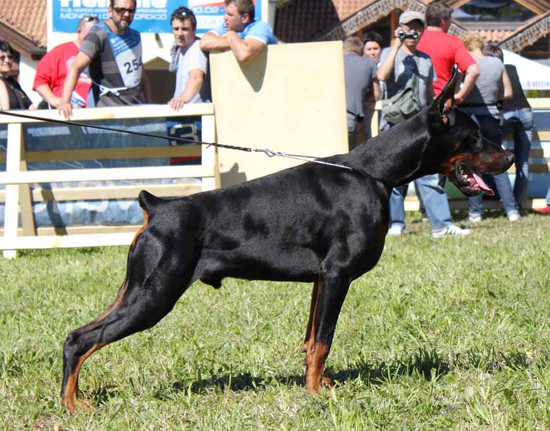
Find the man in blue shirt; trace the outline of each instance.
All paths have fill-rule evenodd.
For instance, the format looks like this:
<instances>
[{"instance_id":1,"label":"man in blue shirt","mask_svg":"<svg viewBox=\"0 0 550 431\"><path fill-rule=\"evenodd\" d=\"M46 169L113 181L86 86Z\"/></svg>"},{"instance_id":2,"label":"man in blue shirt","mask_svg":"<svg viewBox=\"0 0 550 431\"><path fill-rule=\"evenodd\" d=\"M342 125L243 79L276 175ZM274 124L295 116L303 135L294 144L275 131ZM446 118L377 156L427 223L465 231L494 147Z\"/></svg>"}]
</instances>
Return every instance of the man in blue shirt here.
<instances>
[{"instance_id":1,"label":"man in blue shirt","mask_svg":"<svg viewBox=\"0 0 550 431\"><path fill-rule=\"evenodd\" d=\"M225 9L224 22L214 29L205 34L201 40L200 44L200 48L205 51L222 51L231 49L238 61L243 62L249 61L258 55L269 44L276 44L277 41L270 26L266 23L254 20L255 14L255 7L252 0L225 0Z\"/></svg>"}]
</instances>

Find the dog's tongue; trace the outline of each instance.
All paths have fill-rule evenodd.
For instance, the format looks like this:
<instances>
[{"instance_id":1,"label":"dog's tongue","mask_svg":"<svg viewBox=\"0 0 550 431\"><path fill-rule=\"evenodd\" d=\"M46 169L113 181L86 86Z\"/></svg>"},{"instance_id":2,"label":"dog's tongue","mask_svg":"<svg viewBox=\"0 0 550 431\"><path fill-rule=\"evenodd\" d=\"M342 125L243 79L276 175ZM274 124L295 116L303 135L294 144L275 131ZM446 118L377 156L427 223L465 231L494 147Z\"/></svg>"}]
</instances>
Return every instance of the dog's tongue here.
<instances>
[{"instance_id":1,"label":"dog's tongue","mask_svg":"<svg viewBox=\"0 0 550 431\"><path fill-rule=\"evenodd\" d=\"M474 179L479 186L483 192L490 196L492 196L494 195L494 191L487 186L486 184L482 179L482 178L474 173L473 174L472 172Z\"/></svg>"}]
</instances>

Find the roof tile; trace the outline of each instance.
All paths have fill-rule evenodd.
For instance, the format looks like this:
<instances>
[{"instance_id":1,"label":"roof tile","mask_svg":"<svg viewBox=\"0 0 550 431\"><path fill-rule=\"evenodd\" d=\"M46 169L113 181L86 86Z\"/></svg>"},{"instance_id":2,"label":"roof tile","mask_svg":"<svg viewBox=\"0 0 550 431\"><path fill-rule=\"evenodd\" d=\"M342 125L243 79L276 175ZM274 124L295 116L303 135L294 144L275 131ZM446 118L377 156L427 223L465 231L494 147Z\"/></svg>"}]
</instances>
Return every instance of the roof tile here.
<instances>
[{"instance_id":1,"label":"roof tile","mask_svg":"<svg viewBox=\"0 0 550 431\"><path fill-rule=\"evenodd\" d=\"M361 9L377 0L333 0L333 3L338 15L339 19L342 21Z\"/></svg>"},{"instance_id":2,"label":"roof tile","mask_svg":"<svg viewBox=\"0 0 550 431\"><path fill-rule=\"evenodd\" d=\"M0 23L12 28L19 33L33 42L39 47L45 48L47 40L46 13L46 4L47 0L0 0Z\"/></svg>"},{"instance_id":3,"label":"roof tile","mask_svg":"<svg viewBox=\"0 0 550 431\"><path fill-rule=\"evenodd\" d=\"M499 42L515 32L512 30L507 30L489 29L487 30L474 30L472 31L483 38L486 42Z\"/></svg>"}]
</instances>

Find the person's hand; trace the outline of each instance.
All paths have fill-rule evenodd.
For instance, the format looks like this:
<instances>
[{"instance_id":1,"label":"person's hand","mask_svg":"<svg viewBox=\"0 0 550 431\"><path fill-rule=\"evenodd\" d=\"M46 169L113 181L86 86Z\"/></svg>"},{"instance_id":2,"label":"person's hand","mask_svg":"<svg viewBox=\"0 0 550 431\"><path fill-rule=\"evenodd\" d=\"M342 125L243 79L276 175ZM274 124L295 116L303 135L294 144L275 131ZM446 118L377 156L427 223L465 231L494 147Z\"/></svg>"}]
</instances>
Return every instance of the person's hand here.
<instances>
[{"instance_id":1,"label":"person's hand","mask_svg":"<svg viewBox=\"0 0 550 431\"><path fill-rule=\"evenodd\" d=\"M62 99L59 97L54 97L50 99L49 104L52 109L58 109L62 102Z\"/></svg>"},{"instance_id":2,"label":"person's hand","mask_svg":"<svg viewBox=\"0 0 550 431\"><path fill-rule=\"evenodd\" d=\"M57 109L58 109L58 113L63 116L66 120L69 120L72 115L72 106L70 102L65 102L61 101Z\"/></svg>"},{"instance_id":3,"label":"person's hand","mask_svg":"<svg viewBox=\"0 0 550 431\"><path fill-rule=\"evenodd\" d=\"M403 30L399 27L395 29L394 33L394 37L391 42L391 47L394 48L392 47L400 48L403 43L403 39L402 41L398 36L399 32L400 32Z\"/></svg>"},{"instance_id":4,"label":"person's hand","mask_svg":"<svg viewBox=\"0 0 550 431\"><path fill-rule=\"evenodd\" d=\"M173 110L178 111L182 109L184 107L185 103L183 97L173 97L168 103L168 104Z\"/></svg>"}]
</instances>

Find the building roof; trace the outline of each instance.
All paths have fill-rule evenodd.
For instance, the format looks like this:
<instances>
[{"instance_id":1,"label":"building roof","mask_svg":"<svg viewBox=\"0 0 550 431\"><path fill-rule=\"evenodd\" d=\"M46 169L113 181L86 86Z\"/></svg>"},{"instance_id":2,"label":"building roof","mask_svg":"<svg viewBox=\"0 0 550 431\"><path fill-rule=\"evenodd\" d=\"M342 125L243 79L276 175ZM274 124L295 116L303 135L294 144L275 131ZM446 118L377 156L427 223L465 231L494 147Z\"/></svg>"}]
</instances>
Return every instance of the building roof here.
<instances>
[{"instance_id":1,"label":"building roof","mask_svg":"<svg viewBox=\"0 0 550 431\"><path fill-rule=\"evenodd\" d=\"M341 20L344 20L359 10L370 4L374 2L374 0L334 0L333 2L338 15Z\"/></svg>"},{"instance_id":2,"label":"building roof","mask_svg":"<svg viewBox=\"0 0 550 431\"><path fill-rule=\"evenodd\" d=\"M550 33L550 10L544 14L533 19L499 42L499 45L503 48L514 52L518 52L528 46Z\"/></svg>"},{"instance_id":3,"label":"building roof","mask_svg":"<svg viewBox=\"0 0 550 431\"><path fill-rule=\"evenodd\" d=\"M297 42L315 40L339 40L387 16L395 9L425 11L425 6L433 0L291 0L278 8L275 21L275 31L279 39L285 42ZM8 40L16 50L31 56L44 54L47 44L47 27L46 0L0 0L0 39ZM516 30L489 27L473 29L488 41L499 42L505 48L517 52L550 33L550 0L515 0L539 15ZM455 21L450 30L451 34L459 35L467 30ZM471 0L449 0L445 2L456 8L461 6Z\"/></svg>"},{"instance_id":4,"label":"building roof","mask_svg":"<svg viewBox=\"0 0 550 431\"><path fill-rule=\"evenodd\" d=\"M538 14L544 13L550 9L550 0L515 0L516 2L530 10ZM460 7L472 0L447 0L444 2L451 6L455 9ZM429 0L428 3L431 1L435 0Z\"/></svg>"},{"instance_id":5,"label":"building roof","mask_svg":"<svg viewBox=\"0 0 550 431\"><path fill-rule=\"evenodd\" d=\"M285 42L299 42L319 40L341 40L347 36L355 34L362 29L371 25L388 16L395 9L424 12L427 6L432 0L291 0L278 9L275 22L275 32L278 38ZM488 41L497 42L507 49L517 52L550 33L550 0L515 0L522 5L528 8L539 15L523 25L516 25L512 28L502 23L477 23L476 28L468 28L453 20L449 33L458 36L467 31L473 31L479 34ZM446 3L456 8L461 6L471 0L446 0Z\"/></svg>"},{"instance_id":6,"label":"building roof","mask_svg":"<svg viewBox=\"0 0 550 431\"><path fill-rule=\"evenodd\" d=\"M299 42L313 40L315 36L338 24L341 20L332 0L292 0L278 8L276 13L274 29L278 39L285 42Z\"/></svg>"},{"instance_id":7,"label":"building roof","mask_svg":"<svg viewBox=\"0 0 550 431\"><path fill-rule=\"evenodd\" d=\"M25 53L29 55L37 55L45 51L46 47L47 32L46 21L47 20L46 7L47 0L0 0L0 38L9 42L17 51Z\"/></svg>"},{"instance_id":8,"label":"building roof","mask_svg":"<svg viewBox=\"0 0 550 431\"><path fill-rule=\"evenodd\" d=\"M424 0L292 0L278 9L275 21L275 33L279 39L285 42L300 42L318 40L340 40L388 16L394 9L406 10L425 11L427 4ZM466 30L454 21L450 30L450 34L458 34Z\"/></svg>"},{"instance_id":9,"label":"building roof","mask_svg":"<svg viewBox=\"0 0 550 431\"><path fill-rule=\"evenodd\" d=\"M515 32L510 30L489 29L484 30L470 30L477 34L481 37L487 42L492 42L497 43L501 41L509 36Z\"/></svg>"}]
</instances>

